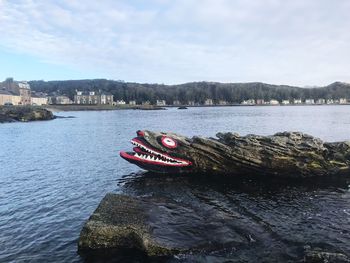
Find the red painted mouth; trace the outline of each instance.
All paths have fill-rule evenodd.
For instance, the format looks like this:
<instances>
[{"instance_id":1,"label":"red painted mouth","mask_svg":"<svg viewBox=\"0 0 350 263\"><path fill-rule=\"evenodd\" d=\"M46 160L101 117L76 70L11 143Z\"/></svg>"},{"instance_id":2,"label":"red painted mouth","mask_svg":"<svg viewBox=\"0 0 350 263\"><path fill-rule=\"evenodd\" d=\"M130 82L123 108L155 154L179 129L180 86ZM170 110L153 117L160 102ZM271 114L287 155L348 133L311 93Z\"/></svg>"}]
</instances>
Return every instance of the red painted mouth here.
<instances>
[{"instance_id":1,"label":"red painted mouth","mask_svg":"<svg viewBox=\"0 0 350 263\"><path fill-rule=\"evenodd\" d=\"M192 163L189 161L171 156L158 150L156 150L147 145L143 141L136 137L137 138L131 139L131 143L137 147L133 148L134 152L127 152L121 151L120 154L121 157L130 162L137 164L154 165L158 166L177 167L183 167L190 166Z\"/></svg>"}]
</instances>

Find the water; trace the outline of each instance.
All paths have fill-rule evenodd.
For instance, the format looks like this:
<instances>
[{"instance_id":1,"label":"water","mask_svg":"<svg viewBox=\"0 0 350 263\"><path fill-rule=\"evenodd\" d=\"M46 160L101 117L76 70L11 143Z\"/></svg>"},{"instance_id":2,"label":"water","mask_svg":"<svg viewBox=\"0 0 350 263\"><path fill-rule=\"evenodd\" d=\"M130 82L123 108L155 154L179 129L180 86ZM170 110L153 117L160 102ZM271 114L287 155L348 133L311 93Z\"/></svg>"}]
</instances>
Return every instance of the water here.
<instances>
[{"instance_id":1,"label":"water","mask_svg":"<svg viewBox=\"0 0 350 263\"><path fill-rule=\"evenodd\" d=\"M81 228L106 193L113 191L139 195L152 192L157 195L175 198L179 194L176 189L180 189L190 197L183 202L192 205L198 204L214 211L224 208L231 213L239 213L250 228L245 231L257 239L251 229L263 234L254 249L255 253L263 252L269 244L273 245L271 255L286 259L298 258L303 243L312 243L316 239L320 241L316 245L350 254L348 246L350 242L350 195L348 180L312 183L294 182L289 185L278 183L272 189L267 182L237 181L225 183L219 180L187 179L181 180L172 178L165 180L142 177L136 180L130 174L140 170L119 157L119 151L131 149L129 140L135 136L135 131L141 129L171 131L190 136L196 135L213 136L220 131L234 131L244 135L250 133L266 135L285 130L296 130L308 133L329 141L350 140L350 106L302 106L298 107L238 107L192 108L185 110L169 109L165 111L139 111L61 112L56 115L77 117L43 122L0 124L0 262L84 262L77 252L77 241ZM249 249L233 250L234 246L230 249L213 251L199 255L183 255L178 261L194 260L211 261L238 257L249 260L252 253ZM284 254L278 250L293 247ZM235 225L234 228L244 229L242 225ZM159 189L170 189L164 192Z\"/></svg>"}]
</instances>

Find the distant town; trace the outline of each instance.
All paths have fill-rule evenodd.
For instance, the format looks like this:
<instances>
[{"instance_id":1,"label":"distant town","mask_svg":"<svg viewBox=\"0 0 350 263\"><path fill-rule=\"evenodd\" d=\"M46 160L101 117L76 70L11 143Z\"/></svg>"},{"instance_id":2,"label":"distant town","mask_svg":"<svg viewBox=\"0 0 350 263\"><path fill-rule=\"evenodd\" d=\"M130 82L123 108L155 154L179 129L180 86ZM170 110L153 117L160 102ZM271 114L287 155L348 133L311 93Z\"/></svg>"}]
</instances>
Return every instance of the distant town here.
<instances>
[{"instance_id":1,"label":"distant town","mask_svg":"<svg viewBox=\"0 0 350 263\"><path fill-rule=\"evenodd\" d=\"M303 99L299 98L295 99L285 99L281 100L273 99L268 100L260 99L247 99L237 103L233 103L225 100L214 100L210 98L207 98L200 102L193 100L184 101L174 100L170 102L164 99L159 99L152 101L146 100L142 101L130 100L125 100L117 98L111 93L97 88L94 90L75 90L74 98L64 94L59 94L55 91L50 93L40 92L32 90L30 84L26 81L16 81L11 78L7 78L4 82L0 82L0 105L69 105L103 105L120 106L127 105L131 106L140 105L150 105L162 107L165 106L226 106L233 105L252 106L257 105L261 106L266 105L274 106L283 105L336 105L336 104L343 105L350 104L350 99L344 98L335 99L327 98L320 98L316 99L310 98Z\"/></svg>"}]
</instances>

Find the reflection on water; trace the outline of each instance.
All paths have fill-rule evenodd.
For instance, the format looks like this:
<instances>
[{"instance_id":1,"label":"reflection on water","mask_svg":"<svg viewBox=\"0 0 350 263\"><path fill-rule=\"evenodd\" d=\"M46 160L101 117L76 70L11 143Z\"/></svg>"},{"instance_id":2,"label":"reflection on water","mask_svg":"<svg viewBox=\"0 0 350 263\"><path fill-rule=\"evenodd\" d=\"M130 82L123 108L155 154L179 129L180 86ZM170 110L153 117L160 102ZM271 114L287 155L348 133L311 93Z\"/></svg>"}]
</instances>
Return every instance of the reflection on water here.
<instances>
[{"instance_id":1,"label":"reflection on water","mask_svg":"<svg viewBox=\"0 0 350 263\"><path fill-rule=\"evenodd\" d=\"M197 260L210 262L228 260L256 262L258 257L258 261L274 261L299 260L303 258L305 245L332 251L350 254L349 244L350 240L350 203L349 178L323 178L303 180L271 178L239 177L167 176L148 173L126 176L119 180L120 192L126 194L142 197L156 203L160 207L160 212L151 219L151 226L159 239L170 239L177 244L181 244L185 247L196 247L201 251L188 255L183 255L172 261Z\"/></svg>"}]
</instances>

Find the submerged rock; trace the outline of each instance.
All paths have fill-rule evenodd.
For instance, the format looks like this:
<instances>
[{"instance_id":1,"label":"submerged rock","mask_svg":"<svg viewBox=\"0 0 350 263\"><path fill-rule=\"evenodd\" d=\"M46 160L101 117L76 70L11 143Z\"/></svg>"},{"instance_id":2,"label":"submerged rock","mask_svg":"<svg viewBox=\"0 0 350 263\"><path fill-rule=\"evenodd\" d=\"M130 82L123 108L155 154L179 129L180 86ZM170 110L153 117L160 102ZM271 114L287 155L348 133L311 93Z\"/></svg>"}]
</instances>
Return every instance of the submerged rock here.
<instances>
[{"instance_id":1,"label":"submerged rock","mask_svg":"<svg viewBox=\"0 0 350 263\"><path fill-rule=\"evenodd\" d=\"M119 180L120 189L123 194L107 194L81 231L79 242L80 255L92 262L99 261L107 257L114 262L130 262L129 255L137 255L136 262L145 262L140 257L170 258L171 262L301 262L321 256L341 259L341 255L325 254L339 252L349 256L350 227L347 214L349 210L348 189L350 178L313 178L300 180L280 178L236 177L169 176L150 173L130 174ZM320 246L323 250L310 249L305 252L305 245L315 248ZM124 254L127 259L123 259Z\"/></svg>"},{"instance_id":2,"label":"submerged rock","mask_svg":"<svg viewBox=\"0 0 350 263\"><path fill-rule=\"evenodd\" d=\"M208 211L183 206L175 202L163 199L145 198L142 199L123 195L113 194L107 194L101 202L96 210L84 226L81 232L78 245L80 251L89 250L119 249L121 251L133 249L142 252L151 257L157 257L168 256L180 253L185 253L190 251L209 250L214 250L220 247L247 244L251 242L248 237L231 230L223 235L222 231L229 228L230 226L222 227L222 223L215 227L214 222L222 222L232 219L230 216L223 218L223 214L212 214ZM215 231L221 235L212 236ZM211 231L206 231L206 227L211 227ZM191 239L187 234L192 232Z\"/></svg>"},{"instance_id":3,"label":"submerged rock","mask_svg":"<svg viewBox=\"0 0 350 263\"><path fill-rule=\"evenodd\" d=\"M147 212L155 208L151 204L139 199L121 195L111 194L107 194L83 228L80 235L78 246L79 250L94 249L121 249L119 250L132 249L142 251L151 256L155 255L159 256L172 254L181 250L180 248L158 241L152 232L151 226L147 224L149 213Z\"/></svg>"},{"instance_id":4,"label":"submerged rock","mask_svg":"<svg viewBox=\"0 0 350 263\"><path fill-rule=\"evenodd\" d=\"M2 106L4 107L0 107L0 123L7 122L13 122L17 121L26 122L30 121L49 120L54 119L54 116L52 112L40 107L24 106Z\"/></svg>"}]
</instances>

